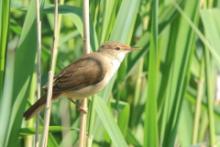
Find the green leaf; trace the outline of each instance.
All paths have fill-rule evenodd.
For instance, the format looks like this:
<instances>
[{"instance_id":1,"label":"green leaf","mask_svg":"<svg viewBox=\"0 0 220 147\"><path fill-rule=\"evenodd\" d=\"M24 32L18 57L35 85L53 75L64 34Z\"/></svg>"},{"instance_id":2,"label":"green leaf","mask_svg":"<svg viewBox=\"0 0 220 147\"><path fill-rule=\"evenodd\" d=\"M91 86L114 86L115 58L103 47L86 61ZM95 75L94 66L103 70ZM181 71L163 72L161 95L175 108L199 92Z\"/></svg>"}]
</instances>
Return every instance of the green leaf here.
<instances>
[{"instance_id":1,"label":"green leaf","mask_svg":"<svg viewBox=\"0 0 220 147\"><path fill-rule=\"evenodd\" d=\"M10 121L8 129L8 134L5 146L18 146L18 138L22 120L22 118L26 103L26 100L30 93L31 89L30 90L32 76L35 70L35 66L36 46L36 39L35 18L35 2L36 1L32 0L30 5L29 5L27 14L25 20L25 22L23 26L18 48L16 50L15 64L14 73L13 97L13 105L11 108L11 114ZM31 43L31 48L30 46Z\"/></svg>"},{"instance_id":2,"label":"green leaf","mask_svg":"<svg viewBox=\"0 0 220 147\"><path fill-rule=\"evenodd\" d=\"M8 48L7 56L6 73L5 77L4 88L3 92L2 97L0 100L0 126L2 129L0 133L0 146L4 146L4 143L6 139L7 135L7 130L10 119L11 110L13 99L12 95L13 91L13 84L14 70L15 52L14 48L13 47L9 49ZM14 42L12 41L12 43L16 43Z\"/></svg>"},{"instance_id":3,"label":"green leaf","mask_svg":"<svg viewBox=\"0 0 220 147\"><path fill-rule=\"evenodd\" d=\"M69 130L79 132L79 129L77 128L67 128L60 126L49 126L49 132L52 133L60 133L64 130ZM35 128L21 128L20 131L20 135L24 136L29 135L33 135L35 132ZM39 127L39 133L42 133L43 131L43 127Z\"/></svg>"},{"instance_id":4,"label":"green leaf","mask_svg":"<svg viewBox=\"0 0 220 147\"><path fill-rule=\"evenodd\" d=\"M213 57L218 57L219 60L220 58L220 49L219 51L220 41L219 43L220 37L219 33L220 31L220 23L219 16L220 10L218 9L212 9L208 10L202 10L201 12L201 16L202 20L205 30L205 34L206 38L210 44L213 47L213 51L209 51L211 52Z\"/></svg>"},{"instance_id":5,"label":"green leaf","mask_svg":"<svg viewBox=\"0 0 220 147\"><path fill-rule=\"evenodd\" d=\"M5 0L7 1L0 1L0 99L2 94L4 78L5 70L6 57L7 43L9 22L10 16L9 18L10 10L10 0Z\"/></svg>"},{"instance_id":6,"label":"green leaf","mask_svg":"<svg viewBox=\"0 0 220 147\"><path fill-rule=\"evenodd\" d=\"M102 124L105 128L109 135L112 141L114 146L117 147L127 147L127 144L118 126L114 120L114 118L111 113L107 105L106 104L101 98L97 97L94 100L95 110L102 123Z\"/></svg>"},{"instance_id":7,"label":"green leaf","mask_svg":"<svg viewBox=\"0 0 220 147\"><path fill-rule=\"evenodd\" d=\"M158 8L159 4L158 0L154 0L153 2L152 0L151 19L151 26L150 43L149 64L148 69L149 73L148 78L148 82L147 97L145 107L145 112L144 131L144 146L147 147L158 146L158 126L157 119L158 115L157 110L157 94L158 84L159 66L158 45Z\"/></svg>"},{"instance_id":8,"label":"green leaf","mask_svg":"<svg viewBox=\"0 0 220 147\"><path fill-rule=\"evenodd\" d=\"M111 40L115 40L123 42L130 42L132 36L136 18L137 18L137 14L140 3L140 0L135 0L137 1L131 0L123 0L118 13L115 24L114 25L110 39Z\"/></svg>"},{"instance_id":9,"label":"green leaf","mask_svg":"<svg viewBox=\"0 0 220 147\"><path fill-rule=\"evenodd\" d=\"M184 18L179 19L181 18L177 17L171 28L172 33L169 46L168 47L169 51L166 55L171 55L171 60L167 85L163 85L163 87L167 87L167 90L165 94L165 98L164 107L161 112L163 115L162 128L163 128L162 132L165 131L163 135L162 133L163 146L174 146L176 138L177 129L179 124L180 114L185 94L189 79L190 71L189 71L191 63L192 54L195 47L195 35L190 25L186 22ZM186 0L184 4L184 14L195 23L197 23L198 17L198 10L199 2L198 0L194 1ZM168 62L170 59L167 58Z\"/></svg>"},{"instance_id":10,"label":"green leaf","mask_svg":"<svg viewBox=\"0 0 220 147\"><path fill-rule=\"evenodd\" d=\"M70 6L66 5L62 5L58 7L59 14L65 14L65 16L68 16L69 15L71 19L69 20L73 21L74 24L77 28L81 35L82 36L83 36L83 32L82 28L83 30L82 17L82 9L78 7ZM54 11L54 7L46 7L43 12L46 13L53 13Z\"/></svg>"}]
</instances>

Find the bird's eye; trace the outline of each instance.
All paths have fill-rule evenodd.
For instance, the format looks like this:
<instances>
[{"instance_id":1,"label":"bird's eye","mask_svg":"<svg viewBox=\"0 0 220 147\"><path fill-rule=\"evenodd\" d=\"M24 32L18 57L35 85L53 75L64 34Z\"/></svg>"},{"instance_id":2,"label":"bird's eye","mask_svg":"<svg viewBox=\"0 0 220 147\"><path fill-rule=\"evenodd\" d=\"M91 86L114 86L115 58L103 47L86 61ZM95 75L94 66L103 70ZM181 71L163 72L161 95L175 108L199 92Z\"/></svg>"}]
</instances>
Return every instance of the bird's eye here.
<instances>
[{"instance_id":1,"label":"bird's eye","mask_svg":"<svg viewBox=\"0 0 220 147\"><path fill-rule=\"evenodd\" d=\"M120 50L120 47L117 47L114 49L119 50Z\"/></svg>"}]
</instances>

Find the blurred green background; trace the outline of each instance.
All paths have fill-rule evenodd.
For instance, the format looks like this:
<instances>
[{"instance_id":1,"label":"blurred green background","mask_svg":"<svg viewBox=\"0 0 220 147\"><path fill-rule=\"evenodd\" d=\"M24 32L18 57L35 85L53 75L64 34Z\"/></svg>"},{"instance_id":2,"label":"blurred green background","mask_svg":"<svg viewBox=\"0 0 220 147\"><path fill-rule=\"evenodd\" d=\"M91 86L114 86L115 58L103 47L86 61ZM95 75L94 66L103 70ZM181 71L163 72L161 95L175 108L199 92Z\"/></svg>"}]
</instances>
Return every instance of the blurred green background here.
<instances>
[{"instance_id":1,"label":"blurred green background","mask_svg":"<svg viewBox=\"0 0 220 147\"><path fill-rule=\"evenodd\" d=\"M117 74L105 89L96 95L91 97L89 101L88 122L88 147L108 147L112 146L121 147L127 146L136 147L187 147L220 146L220 120L219 99L217 82L219 72L220 58L220 0L90 0L90 22L91 46L94 52L103 43L110 40L122 42L140 48L140 49L128 55L122 64ZM0 0L0 129L0 146L11 147L27 147L34 146L35 120L25 121L22 116L24 111L36 100L36 89L37 79L36 75L37 57L37 45L35 0ZM60 72L63 68L80 57L83 53L82 28L82 0L65 0L63 5L59 5L59 14L62 15L56 74ZM78 145L79 135L79 112L76 105L63 98L53 103L48 143L48 147L69 147ZM54 26L53 17L54 1L44 0L41 4L42 38L42 63L41 67L42 73L42 86L46 83L49 69ZM39 118L39 132L41 135L43 124L43 112Z\"/></svg>"}]
</instances>

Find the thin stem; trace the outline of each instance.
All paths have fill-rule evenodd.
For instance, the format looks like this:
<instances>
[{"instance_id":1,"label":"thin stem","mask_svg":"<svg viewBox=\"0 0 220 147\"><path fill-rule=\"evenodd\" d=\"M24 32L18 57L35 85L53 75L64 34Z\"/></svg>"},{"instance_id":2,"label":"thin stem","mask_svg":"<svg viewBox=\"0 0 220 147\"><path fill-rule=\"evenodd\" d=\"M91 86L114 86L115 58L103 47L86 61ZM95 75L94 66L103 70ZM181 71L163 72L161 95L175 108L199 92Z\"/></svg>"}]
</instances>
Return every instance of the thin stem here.
<instances>
[{"instance_id":1,"label":"thin stem","mask_svg":"<svg viewBox=\"0 0 220 147\"><path fill-rule=\"evenodd\" d=\"M52 93L53 83L54 74L56 62L57 55L57 51L59 36L60 25L59 25L58 8L58 0L54 0L55 5L54 16L54 38L53 42L52 53L50 69L48 77L48 83L47 100L45 110L45 114L44 121L45 121L44 125L44 129L41 143L41 147L45 147L47 146L48 136L49 124L50 120L51 106Z\"/></svg>"},{"instance_id":2,"label":"thin stem","mask_svg":"<svg viewBox=\"0 0 220 147\"><path fill-rule=\"evenodd\" d=\"M60 110L61 124L61 126L65 129L62 129L62 137L63 139L61 144L60 145L60 146L67 147L71 147L72 145L73 140L72 137L72 133L70 129L66 129L69 128L71 128L71 124L70 117L68 101L64 99L63 98L60 102L60 108L59 106ZM64 140L69 140L67 141Z\"/></svg>"},{"instance_id":3,"label":"thin stem","mask_svg":"<svg viewBox=\"0 0 220 147\"><path fill-rule=\"evenodd\" d=\"M86 54L90 52L90 40L89 23L89 0L84 0L83 3L83 34L84 52ZM87 98L84 98L81 102L81 106L80 106L83 111L81 111L80 120L80 134L79 147L85 147L87 143L86 131L87 117L87 111L88 109L87 100L88 102Z\"/></svg>"},{"instance_id":4,"label":"thin stem","mask_svg":"<svg viewBox=\"0 0 220 147\"><path fill-rule=\"evenodd\" d=\"M39 99L41 96L41 28L40 11L40 0L35 0L36 12L36 18L37 22L36 20L37 28L37 68L36 66L37 70L37 97L35 98ZM35 128L36 132L35 130L35 147L38 147L39 145L39 132L38 127L39 129L39 124L38 117L39 119L39 114L37 114Z\"/></svg>"},{"instance_id":5,"label":"thin stem","mask_svg":"<svg viewBox=\"0 0 220 147\"><path fill-rule=\"evenodd\" d=\"M84 45L83 43L84 47L84 53L86 54L90 53L90 38L89 23L89 0L84 0L83 3L83 37Z\"/></svg>"},{"instance_id":6,"label":"thin stem","mask_svg":"<svg viewBox=\"0 0 220 147\"><path fill-rule=\"evenodd\" d=\"M211 78L213 74L213 70L212 63L210 59L210 55L207 48L205 48L205 73L206 87L207 99L208 107L208 111L207 109L208 113L209 125L209 130L210 146L212 147L216 146L216 141L215 128L214 113L213 115L214 111L214 96L212 86L212 78Z\"/></svg>"},{"instance_id":7,"label":"thin stem","mask_svg":"<svg viewBox=\"0 0 220 147\"><path fill-rule=\"evenodd\" d=\"M200 77L198 83L198 89L196 101L196 106L195 115L193 134L192 144L196 144L198 140L199 126L200 115L201 113L202 99L204 92L203 94L204 88L204 64L202 61L200 69Z\"/></svg>"},{"instance_id":8,"label":"thin stem","mask_svg":"<svg viewBox=\"0 0 220 147\"><path fill-rule=\"evenodd\" d=\"M80 116L80 134L79 147L86 147L87 145L87 137L86 133L87 119L87 113L88 105L87 106L88 101L87 98L84 98L81 102L80 106L82 110Z\"/></svg>"}]
</instances>

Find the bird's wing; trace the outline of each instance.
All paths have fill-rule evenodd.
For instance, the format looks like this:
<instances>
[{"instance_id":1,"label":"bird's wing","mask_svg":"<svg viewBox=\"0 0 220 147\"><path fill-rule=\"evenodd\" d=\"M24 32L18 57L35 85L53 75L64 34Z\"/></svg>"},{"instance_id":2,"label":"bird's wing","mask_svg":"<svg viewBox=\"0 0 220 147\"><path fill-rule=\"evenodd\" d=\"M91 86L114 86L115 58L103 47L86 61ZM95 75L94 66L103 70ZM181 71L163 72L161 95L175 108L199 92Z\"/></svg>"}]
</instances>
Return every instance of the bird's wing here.
<instances>
[{"instance_id":1,"label":"bird's wing","mask_svg":"<svg viewBox=\"0 0 220 147\"><path fill-rule=\"evenodd\" d=\"M99 59L91 56L85 56L85 57L80 59L74 63L65 68L59 75L55 77L54 82L53 91L59 92L71 90L76 90L95 84L99 82L104 78L106 71Z\"/></svg>"}]
</instances>

